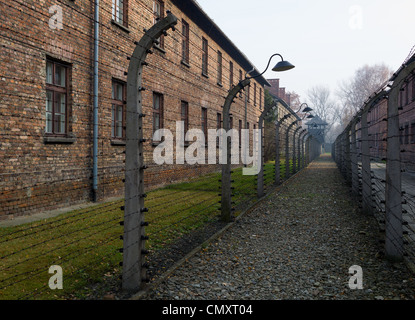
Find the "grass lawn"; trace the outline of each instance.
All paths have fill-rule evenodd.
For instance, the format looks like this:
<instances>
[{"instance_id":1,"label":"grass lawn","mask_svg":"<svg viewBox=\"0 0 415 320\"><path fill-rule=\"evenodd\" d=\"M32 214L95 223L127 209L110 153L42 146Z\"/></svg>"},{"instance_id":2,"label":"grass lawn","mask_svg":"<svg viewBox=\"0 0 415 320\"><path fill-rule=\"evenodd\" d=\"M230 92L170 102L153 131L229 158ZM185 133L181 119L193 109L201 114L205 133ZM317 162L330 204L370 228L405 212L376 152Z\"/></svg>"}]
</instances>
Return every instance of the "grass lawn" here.
<instances>
[{"instance_id":1,"label":"grass lawn","mask_svg":"<svg viewBox=\"0 0 415 320\"><path fill-rule=\"evenodd\" d=\"M120 237L123 233L123 228L119 222L123 220L123 199L87 208L66 213L56 217L14 227L0 228L0 300L9 299L86 299L96 284L106 280L117 279L121 272L119 264L122 260L122 254L118 250L124 246ZM145 202L150 211L145 216L150 225L145 229L149 239L146 244L150 251L155 251L166 246L184 235L208 222L218 218L220 206L220 173L213 173L185 183L179 183L149 192ZM256 202L256 176L242 176L242 168L233 169L233 200L237 209L235 215L238 215L248 202ZM53 274L47 273L51 265L60 265L63 271L63 290L50 290L48 283ZM265 165L264 185L274 184L274 163L270 162ZM281 162L281 174L284 178L285 165Z\"/></svg>"}]
</instances>

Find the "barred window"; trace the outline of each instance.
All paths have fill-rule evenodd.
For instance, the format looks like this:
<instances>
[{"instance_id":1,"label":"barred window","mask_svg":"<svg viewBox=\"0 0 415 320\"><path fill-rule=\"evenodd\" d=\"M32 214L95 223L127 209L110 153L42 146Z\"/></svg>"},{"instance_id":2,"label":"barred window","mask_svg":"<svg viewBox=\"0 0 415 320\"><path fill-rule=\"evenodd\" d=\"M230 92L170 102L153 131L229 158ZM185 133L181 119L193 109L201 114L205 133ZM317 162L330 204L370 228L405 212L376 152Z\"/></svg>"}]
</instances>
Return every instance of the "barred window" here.
<instances>
[{"instance_id":1,"label":"barred window","mask_svg":"<svg viewBox=\"0 0 415 320\"><path fill-rule=\"evenodd\" d=\"M184 20L182 20L182 62L189 64L190 61L189 56L189 24Z\"/></svg>"},{"instance_id":2,"label":"barred window","mask_svg":"<svg viewBox=\"0 0 415 320\"><path fill-rule=\"evenodd\" d=\"M46 105L45 114L46 116L45 133L55 135L66 135L68 127L67 121L68 119L68 101L69 91L68 76L70 67L63 63L51 60L47 60L46 65Z\"/></svg>"},{"instance_id":3,"label":"barred window","mask_svg":"<svg viewBox=\"0 0 415 320\"><path fill-rule=\"evenodd\" d=\"M112 106L112 138L121 139L125 139L125 119L126 97L126 87L125 83L117 80L113 80L112 85L112 100L111 98Z\"/></svg>"},{"instance_id":4,"label":"barred window","mask_svg":"<svg viewBox=\"0 0 415 320\"><path fill-rule=\"evenodd\" d=\"M112 3L112 20L126 27L128 26L127 13L128 4L128 0L113 0Z\"/></svg>"}]
</instances>

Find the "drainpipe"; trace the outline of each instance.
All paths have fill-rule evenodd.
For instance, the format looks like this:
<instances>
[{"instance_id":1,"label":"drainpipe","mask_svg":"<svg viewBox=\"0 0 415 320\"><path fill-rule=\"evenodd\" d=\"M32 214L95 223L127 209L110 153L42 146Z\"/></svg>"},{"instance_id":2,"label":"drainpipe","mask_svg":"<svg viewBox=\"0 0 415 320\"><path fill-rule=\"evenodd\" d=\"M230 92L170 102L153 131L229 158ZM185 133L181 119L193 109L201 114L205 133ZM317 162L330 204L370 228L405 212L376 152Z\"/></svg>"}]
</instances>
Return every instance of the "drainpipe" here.
<instances>
[{"instance_id":1,"label":"drainpipe","mask_svg":"<svg viewBox=\"0 0 415 320\"><path fill-rule=\"evenodd\" d=\"M98 62L99 54L98 50L99 48L99 0L95 0L95 5L94 12L95 16L94 21L94 67L93 90L93 184L92 193L93 201L96 202L97 200L98 184Z\"/></svg>"}]
</instances>

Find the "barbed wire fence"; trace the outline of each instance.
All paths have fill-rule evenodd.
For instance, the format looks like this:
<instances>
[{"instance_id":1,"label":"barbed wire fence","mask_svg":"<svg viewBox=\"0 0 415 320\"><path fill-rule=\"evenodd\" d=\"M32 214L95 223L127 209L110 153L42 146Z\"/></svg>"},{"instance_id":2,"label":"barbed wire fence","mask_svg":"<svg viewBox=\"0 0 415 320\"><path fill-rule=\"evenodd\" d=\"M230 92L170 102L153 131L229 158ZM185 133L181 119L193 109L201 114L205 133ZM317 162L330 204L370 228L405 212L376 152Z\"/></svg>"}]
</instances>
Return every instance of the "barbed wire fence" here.
<instances>
[{"instance_id":1,"label":"barbed wire fence","mask_svg":"<svg viewBox=\"0 0 415 320\"><path fill-rule=\"evenodd\" d=\"M415 271L415 208L414 204L415 176L415 65L413 55L406 59L402 66L385 85L372 95L339 136L333 146L333 156L346 180L349 184L353 193L360 202L362 212L373 215L379 223L380 242L384 244L384 254L391 260L405 260L411 269Z\"/></svg>"},{"instance_id":2,"label":"barbed wire fence","mask_svg":"<svg viewBox=\"0 0 415 320\"><path fill-rule=\"evenodd\" d=\"M142 103L144 110L126 110L127 124L125 130L134 132L127 134L126 144L114 146L111 160L104 166L100 166L97 177L101 187L108 190L114 190L125 184L125 192L113 194L118 199L25 224L0 228L0 299L76 299L95 298L107 290L109 281L111 287L135 291L144 283L152 281L169 266L187 253L194 244L205 240L215 229L205 227L211 224L217 229L224 225L220 223L222 207L221 199L222 177L220 165L198 165L185 172L192 178L185 183L166 183L164 187L143 187L162 172L173 172L183 170L179 165L156 165L150 162L147 157L152 129L148 124L145 111L152 108L147 99L129 98ZM54 196L57 203L64 201L69 205L81 203L90 187L91 170L77 167L86 159L81 155L63 161L53 179L48 175L50 154L38 154L34 160L18 152L15 156L17 163L36 162L36 170L29 172L1 172L1 205L11 211L19 208L21 216L30 207L28 194L43 199L42 209L46 207ZM261 185L264 194L290 177L294 172L304 167L318 155L316 143L310 135L302 141L298 131L294 141L293 118L288 117L281 121L278 125L271 121L270 125L275 129L268 139L275 141L274 156L263 163L264 175ZM24 33L5 26L10 32L0 34L6 59L12 63L13 56L17 55L44 63L43 49L52 39L34 36L29 39ZM242 175L243 167L236 165L231 170L231 185L233 216L238 215L250 204L254 203L259 198L257 175ZM44 83L25 77L3 75L9 79L23 84L28 87L18 96L10 91L2 91L2 102L6 105L13 105L21 109L20 118L28 122L38 121L38 113L24 109L23 103L44 105L45 98L31 93L29 87L34 84L41 87ZM180 21L175 21L170 14L159 23L157 32L145 30L146 44L134 43L144 54L150 54L160 35ZM98 48L104 52L128 57L131 63L140 64L139 70L146 68L158 69L156 65L146 64L144 57L138 58L122 47L116 49L111 46L111 39L103 38ZM16 1L14 5L6 4L10 10L18 10L25 18L36 17L47 22L50 16L23 2ZM63 290L52 290L48 281L53 274L48 271L52 265L59 265L63 271ZM99 144L103 146L112 140L105 134L112 130L112 124L99 123ZM88 43L90 35L75 27L64 24L64 32L76 34L81 42ZM75 52L71 53L79 71L90 72L90 63ZM87 88L74 88L74 93L83 101L89 101L93 96ZM138 95L156 84L149 78L142 84L137 83ZM166 122L177 122L181 116L179 111L164 114ZM100 74L111 76L112 65L102 62L99 67ZM66 191L70 184L73 192L68 200L63 192L59 197L56 192L63 186ZM25 134L42 140L43 134L35 129ZM9 140L15 137L11 130L4 130L1 135ZM166 40L164 48L178 54L176 45L170 46ZM209 114L208 124L218 123L218 119ZM180 77L170 71L163 70L167 77ZM0 115L10 117L10 111L3 108ZM111 105L111 99L103 96L103 104ZM109 28L104 23L98 22L103 31ZM85 19L94 20L90 16L79 11ZM181 40L173 34L172 39L177 44ZM129 70L128 76L139 75L133 70ZM177 96L172 88L166 95ZM199 232L192 232L206 228L201 238ZM186 78L181 78L184 84L191 85ZM98 153L99 160L104 158L104 153ZM79 124L91 126L79 119ZM118 72L124 73L124 69L120 66ZM58 2L63 6L67 6L66 2ZM257 129L259 123L252 123ZM17 187L10 190L10 184ZM219 123L223 128L223 118Z\"/></svg>"}]
</instances>

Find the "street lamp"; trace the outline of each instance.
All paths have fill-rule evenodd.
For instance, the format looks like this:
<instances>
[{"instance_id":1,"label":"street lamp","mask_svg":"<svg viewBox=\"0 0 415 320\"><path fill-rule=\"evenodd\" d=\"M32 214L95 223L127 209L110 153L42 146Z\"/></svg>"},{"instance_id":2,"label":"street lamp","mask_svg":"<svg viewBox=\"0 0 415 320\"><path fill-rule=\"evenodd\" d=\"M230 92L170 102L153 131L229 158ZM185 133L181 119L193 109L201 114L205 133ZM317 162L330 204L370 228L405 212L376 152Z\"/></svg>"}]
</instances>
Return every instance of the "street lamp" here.
<instances>
[{"instance_id":1,"label":"street lamp","mask_svg":"<svg viewBox=\"0 0 415 320\"><path fill-rule=\"evenodd\" d=\"M281 72L289 70L295 68L295 66L289 62L283 59L283 58L280 54L276 53L271 56L268 62L268 64L266 68L261 74L254 76L249 77L248 74L256 70L254 68L246 74L245 78L247 79L251 79L262 76L268 69L271 61L273 57L278 55L281 59L281 61L276 64L272 69L273 71L277 72Z\"/></svg>"},{"instance_id":2,"label":"street lamp","mask_svg":"<svg viewBox=\"0 0 415 320\"><path fill-rule=\"evenodd\" d=\"M302 119L302 120L306 119L304 118L311 119L315 117L311 114L308 114L308 116L305 116L312 111L314 110L310 108L307 103L302 103L299 108L298 111L295 112L296 114L299 113L302 108L303 105L307 106L302 110L301 114L302 112L304 115Z\"/></svg>"}]
</instances>

